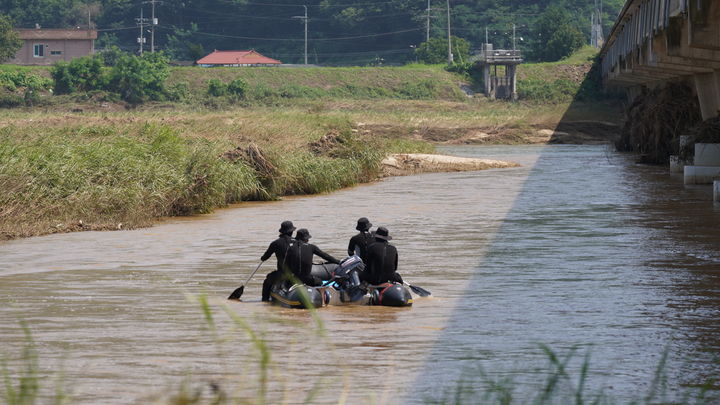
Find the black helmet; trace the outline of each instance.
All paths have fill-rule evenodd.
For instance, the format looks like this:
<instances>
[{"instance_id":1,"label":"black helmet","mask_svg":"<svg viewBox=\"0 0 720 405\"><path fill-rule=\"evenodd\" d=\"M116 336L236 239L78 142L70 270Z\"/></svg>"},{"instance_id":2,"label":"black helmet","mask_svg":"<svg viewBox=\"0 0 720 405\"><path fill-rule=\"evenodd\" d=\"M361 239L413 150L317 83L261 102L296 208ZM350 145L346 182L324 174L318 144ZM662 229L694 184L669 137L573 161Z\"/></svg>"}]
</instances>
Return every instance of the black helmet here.
<instances>
[{"instance_id":1,"label":"black helmet","mask_svg":"<svg viewBox=\"0 0 720 405\"><path fill-rule=\"evenodd\" d=\"M382 227L378 227L374 234L375 238L383 239L384 240L388 241L392 239L392 238L389 234L387 228L380 226Z\"/></svg>"},{"instance_id":2,"label":"black helmet","mask_svg":"<svg viewBox=\"0 0 720 405\"><path fill-rule=\"evenodd\" d=\"M358 219L357 223L356 230L363 231L368 231L372 226L372 225L369 220L366 217L362 217Z\"/></svg>"},{"instance_id":3,"label":"black helmet","mask_svg":"<svg viewBox=\"0 0 720 405\"><path fill-rule=\"evenodd\" d=\"M292 221L283 221L280 228L278 232L281 234L291 234L297 228L293 225Z\"/></svg>"},{"instance_id":4,"label":"black helmet","mask_svg":"<svg viewBox=\"0 0 720 405\"><path fill-rule=\"evenodd\" d=\"M302 229L298 229L295 238L304 242L307 242L311 237L311 236L308 230L304 228L300 228Z\"/></svg>"}]
</instances>

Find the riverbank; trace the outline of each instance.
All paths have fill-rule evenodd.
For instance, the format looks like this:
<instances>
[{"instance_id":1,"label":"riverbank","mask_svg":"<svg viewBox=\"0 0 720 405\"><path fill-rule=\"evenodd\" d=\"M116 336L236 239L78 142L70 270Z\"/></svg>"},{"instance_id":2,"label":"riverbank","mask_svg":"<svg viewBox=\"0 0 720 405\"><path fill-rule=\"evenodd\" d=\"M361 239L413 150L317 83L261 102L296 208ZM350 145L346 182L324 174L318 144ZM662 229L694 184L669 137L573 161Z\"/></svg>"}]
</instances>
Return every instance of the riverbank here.
<instances>
[{"instance_id":1,"label":"riverbank","mask_svg":"<svg viewBox=\"0 0 720 405\"><path fill-rule=\"evenodd\" d=\"M115 95L100 91L57 96L38 90L17 87L13 97L25 90L24 104L33 106L0 110L0 187L7 192L0 196L0 239L6 239L80 230L128 229L149 226L162 217L200 214L239 201L274 200L286 195L324 193L376 179L384 174L381 161L390 154L433 153L435 145L470 144L609 143L618 135L617 104L613 101L574 99L569 93L582 94L583 74L591 68L588 55L566 62L560 70L557 64L529 64L520 79L531 90L527 99L517 102L493 101L459 91L470 78L445 71L441 66L411 66L399 68L373 68L221 69L173 68L167 83L167 100L132 105L119 101ZM241 96L209 92L237 79L248 85ZM42 76L48 69L38 68L21 72ZM536 80L554 71L543 87Z\"/></svg>"},{"instance_id":2,"label":"riverbank","mask_svg":"<svg viewBox=\"0 0 720 405\"><path fill-rule=\"evenodd\" d=\"M217 110L150 104L134 110L104 111L101 103L92 111L17 109L0 111L0 181L7 192L0 196L0 238L7 239L70 231L128 229L149 226L162 217L204 213L231 203L252 200L274 200L286 195L324 193L381 177L381 160L392 153L433 153L436 144L514 144L551 142L558 134L558 122L563 112L563 105L537 105L470 99L462 102L443 100L295 100L279 106L237 107ZM589 116L582 110L577 110L578 121ZM251 153L260 150L260 161Z\"/></svg>"}]
</instances>

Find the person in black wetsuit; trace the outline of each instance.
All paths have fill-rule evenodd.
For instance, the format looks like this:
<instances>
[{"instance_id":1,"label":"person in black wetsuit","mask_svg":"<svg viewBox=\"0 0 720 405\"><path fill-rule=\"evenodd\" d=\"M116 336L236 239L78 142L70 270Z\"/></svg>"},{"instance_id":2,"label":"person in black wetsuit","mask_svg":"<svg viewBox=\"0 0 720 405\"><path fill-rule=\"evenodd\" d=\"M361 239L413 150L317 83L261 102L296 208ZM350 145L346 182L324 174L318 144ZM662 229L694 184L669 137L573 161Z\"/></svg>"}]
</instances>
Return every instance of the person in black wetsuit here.
<instances>
[{"instance_id":1,"label":"person in black wetsuit","mask_svg":"<svg viewBox=\"0 0 720 405\"><path fill-rule=\"evenodd\" d=\"M374 234L375 242L371 244L367 247L367 253L366 268L362 275L362 279L370 284L377 285L385 282L392 281L403 283L402 277L397 273L398 261L397 249L388 243L392 238L386 227L378 227Z\"/></svg>"},{"instance_id":2,"label":"person in black wetsuit","mask_svg":"<svg viewBox=\"0 0 720 405\"><path fill-rule=\"evenodd\" d=\"M271 288L275 284L285 280L290 276L291 270L287 258L290 247L294 242L292 235L293 231L296 229L291 221L283 221L279 230L279 238L271 242L265 253L261 256L261 261L268 260L274 253L277 260L277 265L276 270L269 273L263 283L262 296L262 301L269 301Z\"/></svg>"},{"instance_id":3,"label":"person in black wetsuit","mask_svg":"<svg viewBox=\"0 0 720 405\"><path fill-rule=\"evenodd\" d=\"M369 231L372 226L368 218L362 217L357 220L356 230L361 231L356 235L355 235L350 239L348 247L348 255L351 256L357 253L364 262L366 253L367 246L374 242L374 237Z\"/></svg>"},{"instance_id":4,"label":"person in black wetsuit","mask_svg":"<svg viewBox=\"0 0 720 405\"><path fill-rule=\"evenodd\" d=\"M313 256L316 255L331 263L340 264L339 260L321 250L315 245L308 243L311 236L307 229L299 229L296 234L296 243L290 248L289 259L289 263L294 276L303 283L309 286L318 286L322 284L321 280L311 275L313 260Z\"/></svg>"}]
</instances>

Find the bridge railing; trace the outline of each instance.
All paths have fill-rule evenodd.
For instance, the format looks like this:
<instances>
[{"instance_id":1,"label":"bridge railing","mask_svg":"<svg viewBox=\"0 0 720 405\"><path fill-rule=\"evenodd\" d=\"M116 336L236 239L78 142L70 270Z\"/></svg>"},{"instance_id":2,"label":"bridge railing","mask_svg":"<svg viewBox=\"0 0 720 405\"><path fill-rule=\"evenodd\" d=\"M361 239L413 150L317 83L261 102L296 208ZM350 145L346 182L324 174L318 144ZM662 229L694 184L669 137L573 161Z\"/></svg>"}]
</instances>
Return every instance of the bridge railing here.
<instances>
[{"instance_id":1,"label":"bridge railing","mask_svg":"<svg viewBox=\"0 0 720 405\"><path fill-rule=\"evenodd\" d=\"M473 56L472 60L490 64L496 63L500 64L505 63L522 63L522 56L520 50L504 50L497 49L493 50L480 50Z\"/></svg>"},{"instance_id":2,"label":"bridge railing","mask_svg":"<svg viewBox=\"0 0 720 405\"><path fill-rule=\"evenodd\" d=\"M644 42L669 26L670 18L681 15L687 10L687 0L629 0L626 4L604 47L601 51L602 64L601 65L603 77L607 77L610 73L619 63L621 59L625 59L628 55L642 46Z\"/></svg>"}]
</instances>

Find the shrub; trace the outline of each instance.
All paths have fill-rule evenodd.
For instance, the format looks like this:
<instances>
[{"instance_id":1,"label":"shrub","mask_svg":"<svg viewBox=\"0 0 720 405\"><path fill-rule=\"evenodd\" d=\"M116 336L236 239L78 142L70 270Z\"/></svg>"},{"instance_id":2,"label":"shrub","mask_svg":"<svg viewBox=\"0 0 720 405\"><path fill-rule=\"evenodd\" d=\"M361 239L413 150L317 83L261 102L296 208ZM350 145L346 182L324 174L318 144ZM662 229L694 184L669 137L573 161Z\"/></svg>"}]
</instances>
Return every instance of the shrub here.
<instances>
[{"instance_id":1,"label":"shrub","mask_svg":"<svg viewBox=\"0 0 720 405\"><path fill-rule=\"evenodd\" d=\"M212 78L207 81L208 86L207 90L207 94L214 97L220 97L226 95L228 91L228 86L216 78Z\"/></svg>"},{"instance_id":2,"label":"shrub","mask_svg":"<svg viewBox=\"0 0 720 405\"><path fill-rule=\"evenodd\" d=\"M181 82L173 84L168 90L167 92L169 100L176 101L184 101L189 99L191 95L189 84L188 82Z\"/></svg>"},{"instance_id":3,"label":"shrub","mask_svg":"<svg viewBox=\"0 0 720 405\"><path fill-rule=\"evenodd\" d=\"M18 107L24 105L25 100L19 95L12 92L0 91L0 108L13 108Z\"/></svg>"},{"instance_id":4,"label":"shrub","mask_svg":"<svg viewBox=\"0 0 720 405\"><path fill-rule=\"evenodd\" d=\"M249 86L245 80L241 78L237 78L231 82L227 85L227 92L230 94L235 96L239 98L244 98Z\"/></svg>"},{"instance_id":5,"label":"shrub","mask_svg":"<svg viewBox=\"0 0 720 405\"><path fill-rule=\"evenodd\" d=\"M14 91L18 88L23 88L33 90L46 90L51 88L53 83L51 79L36 75L20 71L0 71L0 84L9 90Z\"/></svg>"},{"instance_id":6,"label":"shrub","mask_svg":"<svg viewBox=\"0 0 720 405\"><path fill-rule=\"evenodd\" d=\"M448 43L446 38L438 37L437 38L433 38L426 42L421 43L415 50L416 55L419 61L429 64L447 63L448 53L447 49ZM469 53L470 45L465 39L453 36L451 36L452 46L452 51L456 60L461 61L466 61L469 57Z\"/></svg>"},{"instance_id":7,"label":"shrub","mask_svg":"<svg viewBox=\"0 0 720 405\"><path fill-rule=\"evenodd\" d=\"M114 45L108 48L99 54L102 59L105 66L111 67L115 66L118 62L125 54L127 53L123 51L118 47Z\"/></svg>"},{"instance_id":8,"label":"shrub","mask_svg":"<svg viewBox=\"0 0 720 405\"><path fill-rule=\"evenodd\" d=\"M259 83L249 88L247 94L248 98L259 101L273 99L279 97L278 91L270 87L263 83Z\"/></svg>"},{"instance_id":9,"label":"shrub","mask_svg":"<svg viewBox=\"0 0 720 405\"><path fill-rule=\"evenodd\" d=\"M432 98L435 96L437 88L436 83L428 79L420 80L415 82L405 83L398 91L402 98L411 99L425 99Z\"/></svg>"},{"instance_id":10,"label":"shrub","mask_svg":"<svg viewBox=\"0 0 720 405\"><path fill-rule=\"evenodd\" d=\"M326 93L321 89L313 87L294 84L288 84L280 87L279 92L279 96L286 98L317 98L322 97Z\"/></svg>"},{"instance_id":11,"label":"shrub","mask_svg":"<svg viewBox=\"0 0 720 405\"><path fill-rule=\"evenodd\" d=\"M110 73L108 89L119 93L122 99L131 103L140 103L149 100L161 100L165 98L166 94L164 83L169 74L167 59L160 51L155 53L146 53L139 57L127 54L121 55Z\"/></svg>"},{"instance_id":12,"label":"shrub","mask_svg":"<svg viewBox=\"0 0 720 405\"><path fill-rule=\"evenodd\" d=\"M51 74L54 84L54 90L56 94L68 94L79 91L85 91L103 89L106 84L106 77L103 71L103 61L99 56L88 56L74 59L70 62L59 61L52 67Z\"/></svg>"},{"instance_id":13,"label":"shrub","mask_svg":"<svg viewBox=\"0 0 720 405\"><path fill-rule=\"evenodd\" d=\"M518 94L520 98L542 101L557 102L571 100L576 94L579 88L579 84L567 79L558 79L551 82L539 79L527 79L523 80L518 80Z\"/></svg>"}]
</instances>

